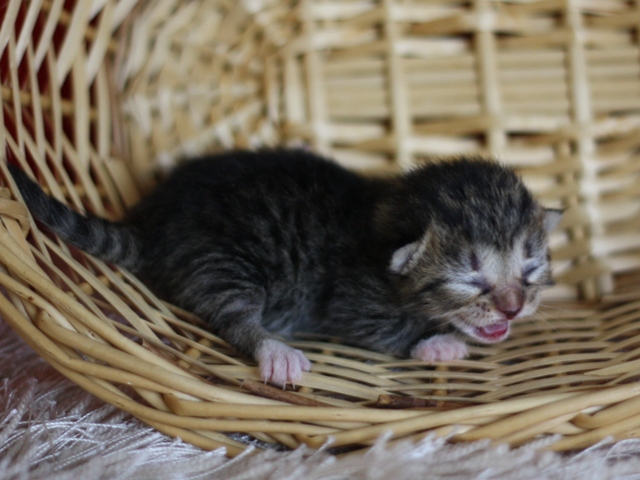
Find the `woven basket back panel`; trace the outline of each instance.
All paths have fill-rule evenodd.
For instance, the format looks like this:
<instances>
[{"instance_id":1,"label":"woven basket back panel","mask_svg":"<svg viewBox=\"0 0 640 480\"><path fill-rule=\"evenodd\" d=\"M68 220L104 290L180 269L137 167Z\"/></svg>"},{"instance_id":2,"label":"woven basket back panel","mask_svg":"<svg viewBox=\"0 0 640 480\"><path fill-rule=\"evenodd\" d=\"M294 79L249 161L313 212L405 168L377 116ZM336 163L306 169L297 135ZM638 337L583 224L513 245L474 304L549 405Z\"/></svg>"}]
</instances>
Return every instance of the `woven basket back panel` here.
<instances>
[{"instance_id":1,"label":"woven basket back panel","mask_svg":"<svg viewBox=\"0 0 640 480\"><path fill-rule=\"evenodd\" d=\"M551 448L564 450L590 445L612 434L617 439L640 436L640 388L636 384L640 342L640 303L634 300L640 263L640 56L638 45L640 2L609 0L427 0L242 0L6 0L0 10L0 140L5 159L0 163L0 286L0 315L44 358L80 386L160 430L206 448L226 447L230 456L242 452L246 445L220 432L247 432L263 444L322 446L330 437L339 448L368 448L380 434L392 429L394 438L415 440L433 432L463 440L487 438L517 446L545 434L561 435ZM561 225L551 240L557 286L548 297L566 300L542 311L537 322L516 325L511 340L491 347L471 347L471 358L435 367L306 337L291 344L303 349L314 366L297 387L283 391L259 382L258 370L188 313L162 302L131 274L70 248L32 220L5 165L18 164L56 198L79 210L117 219L179 161L206 152L282 145L313 148L352 168L377 173L392 172L451 156L490 156L515 167L544 205L567 209Z\"/></svg>"},{"instance_id":2,"label":"woven basket back panel","mask_svg":"<svg viewBox=\"0 0 640 480\"><path fill-rule=\"evenodd\" d=\"M613 287L611 275L640 267L640 163L636 154L640 140L640 68L637 29L638 5L627 1L332 1L300 1L148 3L130 27L124 64L118 72L132 155L143 178L151 167L171 165L176 159L212 149L302 143L356 168L409 168L428 157L471 155L491 156L518 168L531 188L546 205L568 209L560 232L552 240L558 286L550 296L595 298ZM172 4L164 12L158 4Z\"/></svg>"}]
</instances>

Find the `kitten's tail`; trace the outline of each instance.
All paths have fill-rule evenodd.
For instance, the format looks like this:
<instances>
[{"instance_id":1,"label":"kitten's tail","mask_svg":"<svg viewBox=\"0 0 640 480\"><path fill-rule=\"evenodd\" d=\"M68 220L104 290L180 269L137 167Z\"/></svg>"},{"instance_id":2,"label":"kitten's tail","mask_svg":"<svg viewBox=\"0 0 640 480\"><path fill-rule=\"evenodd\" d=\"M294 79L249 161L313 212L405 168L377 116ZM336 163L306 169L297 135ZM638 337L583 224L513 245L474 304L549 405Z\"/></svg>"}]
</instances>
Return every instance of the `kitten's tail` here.
<instances>
[{"instance_id":1,"label":"kitten's tail","mask_svg":"<svg viewBox=\"0 0 640 480\"><path fill-rule=\"evenodd\" d=\"M100 259L134 270L140 255L139 239L129 226L123 223L112 222L90 214L84 216L72 210L57 200L47 195L38 184L33 181L20 169L11 165L7 165L26 203L33 215L65 241Z\"/></svg>"}]
</instances>

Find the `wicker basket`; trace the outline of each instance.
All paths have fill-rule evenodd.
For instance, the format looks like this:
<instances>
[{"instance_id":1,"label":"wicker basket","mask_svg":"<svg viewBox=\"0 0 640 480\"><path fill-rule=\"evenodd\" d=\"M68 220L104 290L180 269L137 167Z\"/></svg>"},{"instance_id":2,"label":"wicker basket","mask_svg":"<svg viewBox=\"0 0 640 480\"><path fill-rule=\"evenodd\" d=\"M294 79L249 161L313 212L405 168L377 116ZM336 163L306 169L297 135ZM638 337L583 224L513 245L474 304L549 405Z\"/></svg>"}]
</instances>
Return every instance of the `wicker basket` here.
<instances>
[{"instance_id":1,"label":"wicker basket","mask_svg":"<svg viewBox=\"0 0 640 480\"><path fill-rule=\"evenodd\" d=\"M208 449L224 446L234 456L247 446L221 432L245 432L264 442L319 447L333 436L333 445L361 450L389 429L395 438L417 439L434 432L460 441L487 438L517 446L541 435L560 434L550 449L563 450L585 447L611 435L616 439L640 436L640 308L640 156L640 58L638 49L640 2L616 0L242 0L93 0L8 0L0 11L0 33L2 109L0 137L7 160L0 164L0 282L6 294L0 297L0 313L40 355L78 385L164 432ZM544 204L568 208L560 231L552 239L558 287L549 294L552 301L533 322L516 325L512 339L492 347L472 347L472 358L432 367L309 337L292 343L306 351L314 366L297 388L284 391L260 383L257 369L202 327L198 319L158 300L132 275L68 247L33 223L5 167L8 160L31 172L51 194L75 207L115 219L153 185L157 173L172 166L177 159L202 151L276 144L307 144L354 168L391 170L408 167L430 155L489 154L515 166Z\"/></svg>"}]
</instances>

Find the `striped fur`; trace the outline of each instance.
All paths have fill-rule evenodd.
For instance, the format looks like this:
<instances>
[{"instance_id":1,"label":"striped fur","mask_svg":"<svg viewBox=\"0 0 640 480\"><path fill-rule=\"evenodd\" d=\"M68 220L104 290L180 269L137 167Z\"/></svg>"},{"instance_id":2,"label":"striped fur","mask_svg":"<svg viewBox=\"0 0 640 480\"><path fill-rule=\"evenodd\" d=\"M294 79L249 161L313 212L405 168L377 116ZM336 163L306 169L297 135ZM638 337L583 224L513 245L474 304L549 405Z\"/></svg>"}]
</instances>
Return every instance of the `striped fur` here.
<instances>
[{"instance_id":1,"label":"striped fur","mask_svg":"<svg viewBox=\"0 0 640 480\"><path fill-rule=\"evenodd\" d=\"M135 272L140 256L140 248L136 235L130 226L122 223L112 222L90 214L84 216L74 211L55 199L46 195L39 186L17 167L9 165L9 169L27 205L33 214L37 218L65 241L105 261L118 264Z\"/></svg>"},{"instance_id":2,"label":"striped fur","mask_svg":"<svg viewBox=\"0 0 640 480\"><path fill-rule=\"evenodd\" d=\"M403 356L412 354L426 361L449 359L466 351L462 342L469 338L482 342L499 341L508 335L510 321L535 311L540 293L551 281L546 232L558 221L560 213L543 209L513 172L493 162L463 159L424 166L388 179L365 178L308 152L283 150L258 152L233 152L186 162L120 222L109 222L91 215L81 216L49 197L15 167L11 170L32 213L62 238L89 253L131 269L160 296L204 318L214 331L244 354L259 361L263 377L279 384L296 381L310 366L302 354L280 342L274 335L305 331L329 334L366 347ZM439 334L443 338L424 342Z\"/></svg>"}]
</instances>

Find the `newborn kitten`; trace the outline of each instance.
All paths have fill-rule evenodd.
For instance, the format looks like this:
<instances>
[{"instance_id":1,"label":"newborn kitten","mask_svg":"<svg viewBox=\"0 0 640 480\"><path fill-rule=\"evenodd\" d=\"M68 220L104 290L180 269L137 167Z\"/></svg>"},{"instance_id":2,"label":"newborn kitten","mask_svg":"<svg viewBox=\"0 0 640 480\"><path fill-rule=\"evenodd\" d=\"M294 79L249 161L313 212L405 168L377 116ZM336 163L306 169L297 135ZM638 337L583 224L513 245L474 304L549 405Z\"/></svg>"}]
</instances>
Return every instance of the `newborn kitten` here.
<instances>
[{"instance_id":1,"label":"newborn kitten","mask_svg":"<svg viewBox=\"0 0 640 480\"><path fill-rule=\"evenodd\" d=\"M121 265L136 274L160 296L206 319L212 330L245 355L258 361L262 378L279 385L296 382L311 365L302 352L283 344L271 332L283 334L302 331L330 334L369 348L430 362L452 360L466 356L465 337L487 344L507 338L511 321L535 312L541 290L551 284L547 234L559 221L561 212L542 208L514 173L494 162L466 159L422 166L404 174L384 179L365 178L308 152L286 151L233 152L186 162L120 222L111 222L91 215L81 216L47 195L18 168L9 167L32 213L64 240L104 260Z\"/></svg>"}]
</instances>

